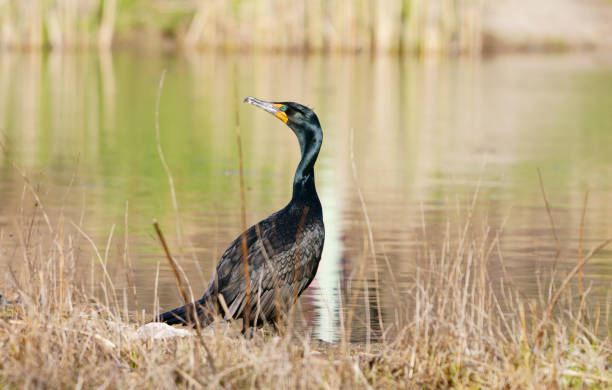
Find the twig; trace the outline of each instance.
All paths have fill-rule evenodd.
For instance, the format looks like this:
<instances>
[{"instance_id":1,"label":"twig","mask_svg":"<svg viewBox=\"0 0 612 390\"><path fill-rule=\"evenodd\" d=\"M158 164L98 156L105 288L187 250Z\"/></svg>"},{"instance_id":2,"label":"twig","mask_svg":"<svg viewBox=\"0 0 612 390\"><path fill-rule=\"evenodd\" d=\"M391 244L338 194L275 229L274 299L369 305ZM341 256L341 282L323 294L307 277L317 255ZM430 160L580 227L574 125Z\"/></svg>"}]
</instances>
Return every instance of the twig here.
<instances>
[{"instance_id":1,"label":"twig","mask_svg":"<svg viewBox=\"0 0 612 390\"><path fill-rule=\"evenodd\" d=\"M374 244L373 233L366 204L358 182L357 171L354 156L354 129L350 128L350 154L353 178L354 184L357 190L358 195L366 224L370 249L374 264L375 287L377 308L377 316L382 333L384 329L384 326L381 313L381 308L379 286L379 279L376 253ZM383 332L382 334L383 342L385 337Z\"/></svg>"},{"instance_id":2,"label":"twig","mask_svg":"<svg viewBox=\"0 0 612 390\"><path fill-rule=\"evenodd\" d=\"M187 305L188 321L192 320L195 325L196 332L198 336L198 339L205 350L207 355L207 359L213 373L216 374L216 370L212 355L203 338L201 332L200 324L197 316L196 303L192 302L190 303L181 277L179 273L179 267L175 260L172 256L167 245L158 223L157 220L153 220L153 225L155 229L174 274L182 297L186 307Z\"/></svg>"},{"instance_id":3,"label":"twig","mask_svg":"<svg viewBox=\"0 0 612 390\"><path fill-rule=\"evenodd\" d=\"M165 240L156 220L154 220L153 224L164 249L168 260L175 275L180 292L187 307L188 318L191 314L195 326L199 341L205 350L207 355L207 360L214 375L216 370L212 355L202 336L196 306L195 299L191 304L179 273L179 267L175 260L171 255ZM159 122L159 109L162 89L165 77L166 70L164 69L160 78L157 94L155 116L155 124L157 148L160 159L168 177L173 205L175 211L177 235L179 247L182 247L182 233L178 208L172 175L164 156L160 141Z\"/></svg>"},{"instance_id":4,"label":"twig","mask_svg":"<svg viewBox=\"0 0 612 390\"><path fill-rule=\"evenodd\" d=\"M248 253L246 231L247 227L246 220L246 212L245 189L244 183L243 160L239 114L237 106L235 109L235 125L239 164L239 175L241 202L241 219L243 232L241 236L241 240L243 256L243 266L246 288L245 307L243 317L243 332L248 331L250 320L250 311L251 291L250 276L248 260ZM234 93L235 101L238 101L238 93L236 81L237 75L234 67Z\"/></svg>"},{"instance_id":5,"label":"twig","mask_svg":"<svg viewBox=\"0 0 612 390\"><path fill-rule=\"evenodd\" d=\"M537 169L539 181L541 191L549 219L551 225L553 236L555 240L557 251L555 257L555 268L561 251L561 246L558 237L554 221L548 200L546 195L542 178L540 168Z\"/></svg>"},{"instance_id":6,"label":"twig","mask_svg":"<svg viewBox=\"0 0 612 390\"><path fill-rule=\"evenodd\" d=\"M76 225L72 220L71 223L76 230L89 242L93 249L96 256L95 256L98 260L101 265L104 272L104 275L107 279L113 291L115 290L114 284L107 269L106 264L99 251L93 240L82 230L80 226ZM93 259L92 257L92 263L93 265ZM93 266L92 264L92 269L93 270ZM93 276L93 271L92 270L92 274ZM92 285L93 287L93 282Z\"/></svg>"},{"instance_id":7,"label":"twig","mask_svg":"<svg viewBox=\"0 0 612 390\"><path fill-rule=\"evenodd\" d=\"M582 268L590 259L610 243L612 242L612 237L611 237L592 250L586 257L580 260L580 261L565 278L551 300L543 318L538 327L538 330L536 336L536 345L539 345L543 334L544 329L560 296L571 280Z\"/></svg>"},{"instance_id":8,"label":"twig","mask_svg":"<svg viewBox=\"0 0 612 390\"><path fill-rule=\"evenodd\" d=\"M153 220L153 225L160 241L177 282L181 296L186 306L188 306L188 320L192 321L198 325L198 321L196 313L195 303L188 303L190 302L181 277L178 269L178 265L175 259L171 255L168 247L164 237L161 231L157 220Z\"/></svg>"},{"instance_id":9,"label":"twig","mask_svg":"<svg viewBox=\"0 0 612 390\"><path fill-rule=\"evenodd\" d=\"M128 216L128 212L129 204L126 200L124 219L124 243L123 260L124 266L126 270L126 279L131 297L136 307L138 306L138 302L136 294L136 288L134 282L134 277L132 265L130 256L129 251L129 237Z\"/></svg>"},{"instance_id":10,"label":"twig","mask_svg":"<svg viewBox=\"0 0 612 390\"><path fill-rule=\"evenodd\" d=\"M63 248L64 232L64 220L63 215L60 215L58 224L59 230L57 242L59 259L59 265L58 269L59 277L59 292L58 309L61 313L63 310L63 298L64 283L63 279L64 269L64 252ZM60 315L60 323L62 317Z\"/></svg>"},{"instance_id":11,"label":"twig","mask_svg":"<svg viewBox=\"0 0 612 390\"><path fill-rule=\"evenodd\" d=\"M280 314L283 310L283 304L280 295L281 291L276 268L271 262L263 241L259 224L255 224L255 229L261 249L261 253L263 254L266 265L272 275L273 279L274 287L274 297L276 308L276 314L275 318L270 320L275 321L277 329L281 330L280 329ZM255 319L257 321L258 316L256 316Z\"/></svg>"},{"instance_id":12,"label":"twig","mask_svg":"<svg viewBox=\"0 0 612 390\"><path fill-rule=\"evenodd\" d=\"M578 258L579 262L582 257L582 248L583 240L584 226L584 222L587 206L589 192L587 191L585 192L584 203L581 218L579 235ZM582 274L582 269L580 269L578 273L578 286L580 295L584 295L583 281Z\"/></svg>"},{"instance_id":13,"label":"twig","mask_svg":"<svg viewBox=\"0 0 612 390\"><path fill-rule=\"evenodd\" d=\"M178 243L180 248L182 248L182 233L178 208L173 179L168 165L165 159L161 145L159 126L159 109L162 90L166 73L166 69L164 69L160 78L157 93L155 115L155 125L157 149L161 162L168 178L173 206L175 212Z\"/></svg>"},{"instance_id":14,"label":"twig","mask_svg":"<svg viewBox=\"0 0 612 390\"><path fill-rule=\"evenodd\" d=\"M32 194L41 210L42 213L48 228L51 233L54 233L54 229L52 227L50 220L41 200L29 179L24 171L17 166L10 158L9 162L13 167L22 177L25 183ZM8 152L6 146L0 140L0 149L8 156Z\"/></svg>"},{"instance_id":15,"label":"twig","mask_svg":"<svg viewBox=\"0 0 612 390\"><path fill-rule=\"evenodd\" d=\"M364 248L362 258L359 269L356 284L356 286L352 288L353 292L349 306L348 310L346 323L345 334L343 342L343 349L347 348L347 343L350 343L350 339L352 332L352 322L359 292L361 288L361 285L364 279L364 275L363 277L366 261L369 241L366 237L366 232L364 232L364 241L363 239ZM383 327L381 331L384 329Z\"/></svg>"},{"instance_id":16,"label":"twig","mask_svg":"<svg viewBox=\"0 0 612 390\"><path fill-rule=\"evenodd\" d=\"M160 264L159 260L156 264L156 273L154 287L154 308L153 310L154 318L159 318L159 299L158 294L159 278Z\"/></svg>"},{"instance_id":17,"label":"twig","mask_svg":"<svg viewBox=\"0 0 612 390\"><path fill-rule=\"evenodd\" d=\"M303 232L303 227L305 223L306 218L309 211L309 207L305 206L302 212L302 216L300 219L296 235L296 241L295 246L296 248L294 258L294 298L293 302L294 305L297 300L299 292L298 289L298 284L300 275L298 275L299 265L299 259L300 245Z\"/></svg>"},{"instance_id":18,"label":"twig","mask_svg":"<svg viewBox=\"0 0 612 390\"><path fill-rule=\"evenodd\" d=\"M288 329L287 329L285 341L287 342L291 336L295 325L296 305L299 293L298 288L299 290L299 278L298 274L299 266L300 246L300 242L302 238L303 228L307 215L309 211L309 207L305 206L302 212L302 216L299 222L296 234L295 252L293 258L294 267L293 294L293 300L291 303L289 314L290 314L289 323ZM262 243L263 246L263 240Z\"/></svg>"}]
</instances>

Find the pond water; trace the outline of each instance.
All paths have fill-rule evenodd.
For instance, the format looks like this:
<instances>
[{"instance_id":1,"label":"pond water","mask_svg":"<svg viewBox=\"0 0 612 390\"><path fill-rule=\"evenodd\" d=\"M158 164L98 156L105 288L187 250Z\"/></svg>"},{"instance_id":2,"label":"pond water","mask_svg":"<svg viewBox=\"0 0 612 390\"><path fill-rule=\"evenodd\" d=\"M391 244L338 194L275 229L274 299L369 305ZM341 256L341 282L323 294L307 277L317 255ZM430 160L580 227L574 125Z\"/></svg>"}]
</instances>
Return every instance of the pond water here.
<instances>
[{"instance_id":1,"label":"pond water","mask_svg":"<svg viewBox=\"0 0 612 390\"><path fill-rule=\"evenodd\" d=\"M612 233L612 57L601 54L574 56L508 56L471 60L403 60L393 57L343 56L239 55L203 54L183 56L145 53L116 52L111 55L3 53L0 57L0 137L6 148L0 157L0 229L10 233L19 217L33 214L32 200L23 201L24 183L11 161L25 170L50 215L66 214L66 220L80 224L103 251L112 230L108 259L117 289L126 289L123 264L126 208L130 259L133 263L137 302L130 300L131 308L153 312L155 280L159 265L158 303L164 311L181 304L173 276L150 224L157 217L197 296L201 294L223 249L242 231L235 112L239 114L244 156L247 219L249 226L285 205L290 198L292 177L300 155L295 137L282 123L241 101L248 95L270 100L294 100L315 108L324 129L324 143L316 169L318 190L323 206L327 236L317 278L301 300L302 316L317 338L337 340L341 311L348 308L339 297L349 295L363 257L367 228L356 184L361 189L371 224L380 280L377 288L370 257L364 276L372 306L378 288L384 322L391 319L394 300L384 255L401 288L413 277L425 241L435 246L443 240L447 220L457 227L465 221L474 193L478 190L474 220L476 230L490 225L494 232L508 219L500 240L507 269L526 296L537 295L537 276L557 262L566 270L576 263L580 222L586 190L590 191L584 231L585 252ZM585 283L592 283L595 300L608 299L612 280L612 252L604 249L584 269ZM181 234L177 234L177 220L167 176L157 153L155 130L155 101L162 70L167 69L159 113L161 144L174 181ZM352 336L355 341L364 340L367 318L375 330L378 325L377 312L365 313L365 305L358 303ZM540 169L555 223L559 244L555 241L537 178ZM354 138L355 183L350 156L352 130ZM6 233L3 251L18 244ZM89 281L89 266L83 266L83 280ZM491 279L500 275L492 263Z\"/></svg>"}]
</instances>

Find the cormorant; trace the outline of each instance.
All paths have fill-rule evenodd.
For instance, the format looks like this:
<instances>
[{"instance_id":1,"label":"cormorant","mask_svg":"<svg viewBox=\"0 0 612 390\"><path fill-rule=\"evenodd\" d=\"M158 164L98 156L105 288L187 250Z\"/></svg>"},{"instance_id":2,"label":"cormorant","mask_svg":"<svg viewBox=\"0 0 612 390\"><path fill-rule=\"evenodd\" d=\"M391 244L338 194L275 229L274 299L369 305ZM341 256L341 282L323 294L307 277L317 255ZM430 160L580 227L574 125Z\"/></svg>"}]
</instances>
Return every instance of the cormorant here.
<instances>
[{"instance_id":1,"label":"cormorant","mask_svg":"<svg viewBox=\"0 0 612 390\"><path fill-rule=\"evenodd\" d=\"M215 272L202 298L195 302L161 314L156 320L170 324L194 325L192 314L195 307L200 325L205 326L213 322L213 313L222 313L225 319L235 319L248 317L248 323L243 323L243 330L267 322L275 324L311 283L316 273L322 252L325 236L321 205L315 187L314 167L322 142L322 130L317 116L310 108L294 102L267 102L248 96L244 101L265 110L284 122L297 136L302 156L294 176L292 198L285 207L248 229L235 239L222 255ZM248 260L249 288L245 282L245 266L242 255L246 251ZM250 291L250 298L247 297L247 287ZM248 299L250 308L245 308ZM244 239L247 247L243 247ZM222 295L223 303L218 295Z\"/></svg>"}]
</instances>

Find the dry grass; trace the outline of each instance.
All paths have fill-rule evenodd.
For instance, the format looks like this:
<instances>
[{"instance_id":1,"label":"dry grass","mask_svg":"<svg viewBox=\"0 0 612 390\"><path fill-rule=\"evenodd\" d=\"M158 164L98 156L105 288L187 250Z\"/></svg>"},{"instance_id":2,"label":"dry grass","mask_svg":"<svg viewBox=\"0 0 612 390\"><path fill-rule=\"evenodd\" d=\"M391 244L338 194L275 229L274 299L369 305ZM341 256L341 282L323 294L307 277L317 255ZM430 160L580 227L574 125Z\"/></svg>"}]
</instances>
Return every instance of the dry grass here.
<instances>
[{"instance_id":1,"label":"dry grass","mask_svg":"<svg viewBox=\"0 0 612 390\"><path fill-rule=\"evenodd\" d=\"M445 240L438 245L427 243L427 258L414 273L414 279L398 297L399 322L385 325L388 331L384 342L361 345L347 343L325 344L312 339L307 331L277 335L268 329L255 333L252 339L244 339L236 327L221 325L202 331L201 336L158 340L144 340L134 337L144 318L127 309L128 295L118 296L106 267L110 261L108 248L99 250L77 224L66 224L61 216L55 221L40 211L32 220L20 218L14 225L15 245L7 245L6 232L0 233L0 264L21 258L23 263L18 272L8 272L0 282L0 287L9 299L18 299L20 303L0 305L0 387L18 387L89 388L93 387L238 388L442 388L450 387L495 388L587 387L608 388L612 385L612 359L608 309L596 310L585 304L587 296L578 294L580 305L576 305L572 283L552 283L563 288L551 306L551 299L524 299L507 275L501 284L491 278L488 271L492 261L503 261L498 232L475 230L470 212L459 236L451 237L450 226ZM97 262L95 280L99 280L98 294L93 294L81 269L91 254ZM92 245L91 252L74 250L84 245ZM381 279L390 278L388 272L381 272ZM364 258L371 255L365 244ZM117 259L116 264L130 264ZM577 274L576 267L568 276Z\"/></svg>"}]
</instances>

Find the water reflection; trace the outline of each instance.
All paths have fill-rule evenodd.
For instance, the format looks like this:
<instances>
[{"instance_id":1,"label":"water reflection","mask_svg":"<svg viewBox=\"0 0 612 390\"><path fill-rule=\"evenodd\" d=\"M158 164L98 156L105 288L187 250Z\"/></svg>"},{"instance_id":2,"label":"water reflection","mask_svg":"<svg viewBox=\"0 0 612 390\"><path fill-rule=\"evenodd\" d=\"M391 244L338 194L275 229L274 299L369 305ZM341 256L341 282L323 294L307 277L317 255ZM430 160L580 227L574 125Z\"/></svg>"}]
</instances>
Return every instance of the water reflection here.
<instances>
[{"instance_id":1,"label":"water reflection","mask_svg":"<svg viewBox=\"0 0 612 390\"><path fill-rule=\"evenodd\" d=\"M498 228L509 214L501 245L510 274L525 294L536 296L536 274L546 275L557 251L540 194L536 168L542 170L562 247L560 266L568 266L575 261L581 209L585 190L591 190L586 220L585 249L612 233L611 178L612 106L612 59L604 57L505 57L476 62L464 60L424 62L386 57L265 56L197 54L186 56L122 53L101 57L91 53L38 54L6 53L0 58L0 126L7 153L0 156L0 229L10 231L23 208L31 214L32 203L22 197L24 183L9 161L24 167L37 187L52 218L63 209L68 220L81 221L99 246L105 247L111 226L117 225L109 249L117 289L127 288L122 261L125 203L129 201L129 242L139 307L152 311L156 263L160 261L159 303L165 310L181 303L172 276L151 233L151 218L159 218L197 293L202 291L221 251L241 231L234 117L239 109L246 171L248 222L253 223L283 206L290 197L290 184L300 154L294 136L279 123L242 106L232 90L236 80L239 95L300 101L315 108L324 128L324 144L317 167L317 183L324 210L326 243L317 278L304 300L305 317L319 339L336 340L352 296L356 295L353 341L365 340L368 322L375 338L396 318L396 294L391 290L390 271L404 292L426 254L424 242L434 249L445 233L447 220L453 232L460 230L473 194L480 183L475 229ZM363 251L364 220L350 172L349 129L354 128L357 171L372 223L381 284L374 283L374 261L369 257L363 280L356 282ZM160 114L161 140L176 186L186 243L180 248L174 232L175 220L167 179L156 153L154 130L155 91L163 68L168 70ZM599 297L605 297L612 272L611 252L602 252L584 271ZM491 264L491 280L500 277L499 264ZM83 259L84 280L89 280L89 257ZM5 234L5 247L16 244ZM375 310L377 293L383 308ZM75 180L67 196L65 192L74 175ZM387 269L383 254L388 258L391 269Z\"/></svg>"},{"instance_id":2,"label":"water reflection","mask_svg":"<svg viewBox=\"0 0 612 390\"><path fill-rule=\"evenodd\" d=\"M338 339L337 331L340 324L339 313L341 304L338 289L342 282L341 273L343 245L342 239L343 223L342 215L343 211L342 205L336 184L339 180L336 176L336 172L332 170L326 170L321 173L318 178L320 197L325 200L324 205L325 209L324 218L326 229L325 243L321 262L314 282L318 290L316 297L316 310L318 317L315 329L315 336L322 340L330 342Z\"/></svg>"}]
</instances>

